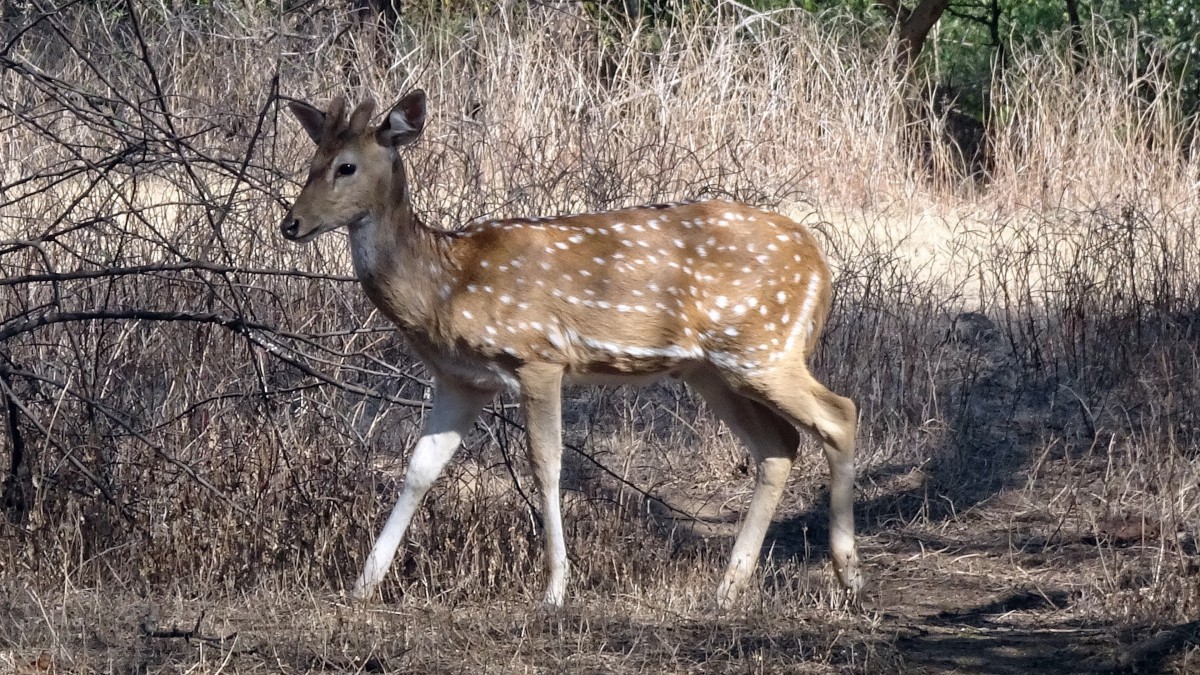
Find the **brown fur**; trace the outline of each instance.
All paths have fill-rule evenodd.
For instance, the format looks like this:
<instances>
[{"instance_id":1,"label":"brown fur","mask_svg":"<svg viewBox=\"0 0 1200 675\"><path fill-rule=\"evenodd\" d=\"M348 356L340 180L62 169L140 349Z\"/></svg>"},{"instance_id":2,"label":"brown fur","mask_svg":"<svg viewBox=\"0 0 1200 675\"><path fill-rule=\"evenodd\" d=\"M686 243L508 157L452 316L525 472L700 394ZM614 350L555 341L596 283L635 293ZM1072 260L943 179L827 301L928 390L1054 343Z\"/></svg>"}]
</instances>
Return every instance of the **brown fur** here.
<instances>
[{"instance_id":1,"label":"brown fur","mask_svg":"<svg viewBox=\"0 0 1200 675\"><path fill-rule=\"evenodd\" d=\"M826 390L804 365L818 338L830 306L830 271L812 233L782 215L727 201L655 205L594 214L474 222L450 232L425 227L412 211L405 171L396 147L415 141L425 121L425 97L419 91L404 98L375 130L366 126L375 104L367 102L347 117L339 100L327 115L303 103L292 107L318 145L306 185L284 223L284 235L300 242L337 227L348 227L356 272L372 302L399 326L436 379L439 397L426 432L413 455L405 488L355 587L359 594L369 593L382 577L417 505L483 403L503 386L518 386L527 410L535 476L542 487L550 578L545 601L559 605L565 592L566 558L558 500L558 469L561 455L559 393L563 376L628 378L670 374L691 383L749 446L759 466L758 485L719 593L720 602L730 602L749 576L798 447L797 427L810 431L824 443L832 474L832 549L839 578L852 592L861 584L853 538L852 496L855 411L853 402Z\"/></svg>"}]
</instances>

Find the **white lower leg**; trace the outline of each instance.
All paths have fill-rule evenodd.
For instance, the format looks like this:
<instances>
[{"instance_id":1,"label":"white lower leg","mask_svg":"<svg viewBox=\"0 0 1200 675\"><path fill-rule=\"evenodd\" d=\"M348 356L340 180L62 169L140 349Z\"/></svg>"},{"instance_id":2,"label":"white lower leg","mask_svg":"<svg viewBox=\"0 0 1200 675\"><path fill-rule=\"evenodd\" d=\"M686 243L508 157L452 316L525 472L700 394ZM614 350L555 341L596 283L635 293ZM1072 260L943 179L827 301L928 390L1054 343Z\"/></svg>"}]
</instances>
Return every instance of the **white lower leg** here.
<instances>
[{"instance_id":1,"label":"white lower leg","mask_svg":"<svg viewBox=\"0 0 1200 675\"><path fill-rule=\"evenodd\" d=\"M756 567L763 541L781 495L793 462L787 457L767 457L759 463L755 490L744 522L736 540L729 565L717 592L717 604L724 608L734 602Z\"/></svg>"},{"instance_id":2,"label":"white lower leg","mask_svg":"<svg viewBox=\"0 0 1200 675\"><path fill-rule=\"evenodd\" d=\"M438 390L425 429L412 454L401 493L383 529L375 542L352 592L355 597L364 598L372 593L385 576L406 533L416 509L457 449L463 436L468 432L483 405L492 397L488 392L464 391L447 386Z\"/></svg>"},{"instance_id":3,"label":"white lower leg","mask_svg":"<svg viewBox=\"0 0 1200 675\"><path fill-rule=\"evenodd\" d=\"M863 586L863 579L860 569L854 534L835 528L831 534L831 553L835 569L840 583L851 595L857 594Z\"/></svg>"},{"instance_id":4,"label":"white lower leg","mask_svg":"<svg viewBox=\"0 0 1200 675\"><path fill-rule=\"evenodd\" d=\"M530 364L519 372L526 415L530 446L530 455L535 477L542 495L542 512L548 580L543 603L550 607L560 607L565 599L568 565L560 505L561 443L561 397L562 367L547 364Z\"/></svg>"},{"instance_id":5,"label":"white lower leg","mask_svg":"<svg viewBox=\"0 0 1200 675\"><path fill-rule=\"evenodd\" d=\"M827 446L826 451L831 471L830 514L830 534L831 556L839 581L844 588L852 594L856 594L863 584L855 542L855 529L853 511L853 494L854 472L852 452L841 451Z\"/></svg>"},{"instance_id":6,"label":"white lower leg","mask_svg":"<svg viewBox=\"0 0 1200 675\"><path fill-rule=\"evenodd\" d=\"M549 607L560 607L565 599L566 586L569 566L560 509L560 498L557 478L552 489L543 488L545 496L543 502L543 519L545 534L545 552L549 576L543 602Z\"/></svg>"},{"instance_id":7,"label":"white lower leg","mask_svg":"<svg viewBox=\"0 0 1200 675\"><path fill-rule=\"evenodd\" d=\"M413 483L410 479L406 479L404 490L392 511L383 529L374 544L361 573L354 586L353 593L354 597L363 598L369 596L382 580L390 566L401 543L417 507L426 491L410 489Z\"/></svg>"}]
</instances>

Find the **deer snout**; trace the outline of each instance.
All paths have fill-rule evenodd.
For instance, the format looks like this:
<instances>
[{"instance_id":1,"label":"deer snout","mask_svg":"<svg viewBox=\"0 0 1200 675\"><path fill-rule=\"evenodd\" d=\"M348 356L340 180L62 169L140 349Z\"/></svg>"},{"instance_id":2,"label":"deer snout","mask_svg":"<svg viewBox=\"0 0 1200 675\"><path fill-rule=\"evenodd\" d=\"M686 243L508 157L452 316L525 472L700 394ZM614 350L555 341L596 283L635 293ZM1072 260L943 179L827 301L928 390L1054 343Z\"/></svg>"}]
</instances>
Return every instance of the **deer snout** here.
<instances>
[{"instance_id":1,"label":"deer snout","mask_svg":"<svg viewBox=\"0 0 1200 675\"><path fill-rule=\"evenodd\" d=\"M294 241L300 237L300 219L289 213L283 220L281 226L281 232L286 239Z\"/></svg>"}]
</instances>

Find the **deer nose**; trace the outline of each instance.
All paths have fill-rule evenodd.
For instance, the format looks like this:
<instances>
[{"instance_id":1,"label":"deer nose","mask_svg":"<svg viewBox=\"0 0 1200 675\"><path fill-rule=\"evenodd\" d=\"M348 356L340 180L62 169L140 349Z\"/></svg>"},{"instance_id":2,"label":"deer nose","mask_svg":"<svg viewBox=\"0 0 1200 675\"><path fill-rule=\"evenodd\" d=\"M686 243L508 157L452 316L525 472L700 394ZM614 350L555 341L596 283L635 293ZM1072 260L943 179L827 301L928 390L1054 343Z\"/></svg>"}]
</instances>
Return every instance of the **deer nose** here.
<instances>
[{"instance_id":1,"label":"deer nose","mask_svg":"<svg viewBox=\"0 0 1200 675\"><path fill-rule=\"evenodd\" d=\"M300 223L299 219L289 215L289 216L284 219L281 228L283 236L288 239L295 239L299 235Z\"/></svg>"}]
</instances>

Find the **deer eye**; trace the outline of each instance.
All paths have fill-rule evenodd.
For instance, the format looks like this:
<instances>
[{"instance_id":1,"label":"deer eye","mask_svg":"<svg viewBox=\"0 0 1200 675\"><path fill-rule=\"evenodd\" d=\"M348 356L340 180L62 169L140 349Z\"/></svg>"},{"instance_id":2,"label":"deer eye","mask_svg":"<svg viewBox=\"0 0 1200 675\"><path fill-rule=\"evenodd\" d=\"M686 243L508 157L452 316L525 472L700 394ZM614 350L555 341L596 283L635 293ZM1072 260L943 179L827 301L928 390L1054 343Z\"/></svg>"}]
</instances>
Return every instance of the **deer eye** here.
<instances>
[{"instance_id":1,"label":"deer eye","mask_svg":"<svg viewBox=\"0 0 1200 675\"><path fill-rule=\"evenodd\" d=\"M356 170L356 166L353 164L346 163L338 166L337 171L337 176L348 176L354 174Z\"/></svg>"}]
</instances>

